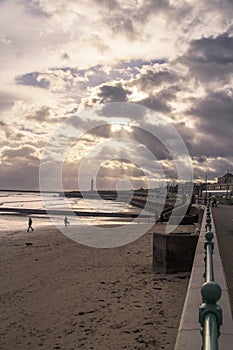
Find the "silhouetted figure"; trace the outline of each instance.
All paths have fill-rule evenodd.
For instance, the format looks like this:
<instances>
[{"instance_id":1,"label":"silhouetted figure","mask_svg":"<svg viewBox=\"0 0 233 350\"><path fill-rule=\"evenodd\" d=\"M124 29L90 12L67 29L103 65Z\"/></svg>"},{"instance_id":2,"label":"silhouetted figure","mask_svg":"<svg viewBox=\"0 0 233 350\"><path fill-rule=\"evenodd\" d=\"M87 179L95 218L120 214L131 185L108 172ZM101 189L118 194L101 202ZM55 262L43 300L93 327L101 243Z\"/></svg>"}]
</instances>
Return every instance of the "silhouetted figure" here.
<instances>
[{"instance_id":1,"label":"silhouetted figure","mask_svg":"<svg viewBox=\"0 0 233 350\"><path fill-rule=\"evenodd\" d=\"M30 216L28 222L28 227L27 231L29 231L31 229L33 231L32 223L32 219Z\"/></svg>"},{"instance_id":2,"label":"silhouetted figure","mask_svg":"<svg viewBox=\"0 0 233 350\"><path fill-rule=\"evenodd\" d=\"M67 216L65 216L64 221L65 227L67 227L69 223Z\"/></svg>"},{"instance_id":3,"label":"silhouetted figure","mask_svg":"<svg viewBox=\"0 0 233 350\"><path fill-rule=\"evenodd\" d=\"M164 216L162 212L160 216L160 221L161 223L164 222Z\"/></svg>"},{"instance_id":4,"label":"silhouetted figure","mask_svg":"<svg viewBox=\"0 0 233 350\"><path fill-rule=\"evenodd\" d=\"M217 201L215 197L212 202L212 207L217 207Z\"/></svg>"}]
</instances>

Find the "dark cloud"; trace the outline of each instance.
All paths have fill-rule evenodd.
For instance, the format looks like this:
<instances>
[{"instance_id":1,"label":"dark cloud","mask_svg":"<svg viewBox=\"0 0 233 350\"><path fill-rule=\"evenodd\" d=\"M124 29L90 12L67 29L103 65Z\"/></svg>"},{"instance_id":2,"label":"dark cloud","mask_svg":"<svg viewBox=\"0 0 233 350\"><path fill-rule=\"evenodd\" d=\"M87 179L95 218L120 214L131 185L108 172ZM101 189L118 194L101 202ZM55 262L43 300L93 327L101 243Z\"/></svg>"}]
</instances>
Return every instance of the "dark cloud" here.
<instances>
[{"instance_id":1,"label":"dark cloud","mask_svg":"<svg viewBox=\"0 0 233 350\"><path fill-rule=\"evenodd\" d=\"M23 75L17 76L15 79L16 83L21 85L25 85L37 87L45 89L48 89L50 86L50 82L45 77L41 77L41 74L38 72L33 72Z\"/></svg>"},{"instance_id":2,"label":"dark cloud","mask_svg":"<svg viewBox=\"0 0 233 350\"><path fill-rule=\"evenodd\" d=\"M201 164L206 162L207 161L207 157L203 156L196 156L198 157L193 157L193 161L194 161L198 163L202 163Z\"/></svg>"},{"instance_id":3,"label":"dark cloud","mask_svg":"<svg viewBox=\"0 0 233 350\"><path fill-rule=\"evenodd\" d=\"M220 91L218 92L210 92L206 97L196 101L196 103L193 103L193 108L189 111L189 115L195 118L196 127L193 131L193 140L188 145L191 156L221 157L231 156L233 147L232 129L233 125L232 113L233 107L233 100L228 91ZM181 132L183 137L182 130Z\"/></svg>"},{"instance_id":4,"label":"dark cloud","mask_svg":"<svg viewBox=\"0 0 233 350\"><path fill-rule=\"evenodd\" d=\"M16 148L5 148L2 152L2 157L5 159L11 159L11 160L16 158L29 159L37 159L34 155L35 151L36 151L35 147L27 145L24 146Z\"/></svg>"},{"instance_id":5,"label":"dark cloud","mask_svg":"<svg viewBox=\"0 0 233 350\"><path fill-rule=\"evenodd\" d=\"M209 37L191 41L190 47L185 55L181 60L188 66L192 75L196 76L199 80L204 81L219 80L217 81L225 80L229 79L229 77L233 72L233 38L227 33L225 33L216 37Z\"/></svg>"},{"instance_id":6,"label":"dark cloud","mask_svg":"<svg viewBox=\"0 0 233 350\"><path fill-rule=\"evenodd\" d=\"M136 103L138 103L144 106L154 110L165 114L169 114L171 112L171 108L169 106L166 102L166 99L162 100L159 95L155 96L151 95L150 96L146 98L139 101L136 101Z\"/></svg>"},{"instance_id":7,"label":"dark cloud","mask_svg":"<svg viewBox=\"0 0 233 350\"><path fill-rule=\"evenodd\" d=\"M219 134L220 130L225 137L228 131L232 132L231 128L233 125L232 113L233 109L233 105L232 90L225 89L227 90L218 91L216 92L212 91L204 98L198 99L189 112L190 114L195 115L198 119L199 124L201 132L206 132L215 134Z\"/></svg>"},{"instance_id":8,"label":"dark cloud","mask_svg":"<svg viewBox=\"0 0 233 350\"><path fill-rule=\"evenodd\" d=\"M132 82L134 84L138 86L139 86L142 91L146 91L159 87L166 85L170 85L179 82L180 78L177 74L170 69L170 70L162 65L163 66L156 64L152 67L145 68L147 69L138 75L140 76Z\"/></svg>"},{"instance_id":9,"label":"dark cloud","mask_svg":"<svg viewBox=\"0 0 233 350\"><path fill-rule=\"evenodd\" d=\"M123 85L119 83L115 85L108 85L106 84L101 86L98 91L97 94L100 103L115 102L127 102L127 96L129 95L130 91L126 89L122 86Z\"/></svg>"},{"instance_id":10,"label":"dark cloud","mask_svg":"<svg viewBox=\"0 0 233 350\"><path fill-rule=\"evenodd\" d=\"M188 55L192 58L192 61L199 63L206 63L213 62L223 64L233 63L233 37L228 36L225 32L224 34L214 37L203 38L196 40L191 41L190 48L188 51Z\"/></svg>"}]
</instances>

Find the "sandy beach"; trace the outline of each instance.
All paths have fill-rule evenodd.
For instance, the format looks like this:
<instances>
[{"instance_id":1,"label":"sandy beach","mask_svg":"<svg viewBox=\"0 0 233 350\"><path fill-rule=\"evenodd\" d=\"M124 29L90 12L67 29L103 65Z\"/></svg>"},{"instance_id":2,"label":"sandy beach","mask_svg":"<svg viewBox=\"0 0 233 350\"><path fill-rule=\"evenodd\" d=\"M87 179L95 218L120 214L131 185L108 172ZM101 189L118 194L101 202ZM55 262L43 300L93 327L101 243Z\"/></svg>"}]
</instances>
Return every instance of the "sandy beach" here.
<instances>
[{"instance_id":1,"label":"sandy beach","mask_svg":"<svg viewBox=\"0 0 233 350\"><path fill-rule=\"evenodd\" d=\"M152 228L149 232L136 241L125 246L109 249L100 249L84 246L74 242L61 234L54 226L36 229L32 233L22 230L7 232L0 238L1 273L0 290L1 307L0 314L0 350L29 350L39 349L50 350L61 349L68 350L83 349L87 350L94 349L100 350L143 349L173 350L189 278L189 274L162 275L152 273L152 233L156 228Z\"/></svg>"}]
</instances>

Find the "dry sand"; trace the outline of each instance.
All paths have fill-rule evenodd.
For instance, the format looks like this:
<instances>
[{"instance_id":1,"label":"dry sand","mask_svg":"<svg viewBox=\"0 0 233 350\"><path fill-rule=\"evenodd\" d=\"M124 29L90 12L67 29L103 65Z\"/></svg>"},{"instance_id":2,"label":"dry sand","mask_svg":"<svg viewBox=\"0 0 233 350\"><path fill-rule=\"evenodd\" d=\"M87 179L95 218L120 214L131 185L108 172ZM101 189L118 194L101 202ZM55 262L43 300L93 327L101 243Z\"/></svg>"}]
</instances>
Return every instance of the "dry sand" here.
<instances>
[{"instance_id":1,"label":"dry sand","mask_svg":"<svg viewBox=\"0 0 233 350\"><path fill-rule=\"evenodd\" d=\"M36 229L32 232L8 232L5 236L0 238L0 257L1 272L0 289L0 349L9 350L32 350L37 349L48 350L59 349L70 350L83 349L87 350L94 349L99 350L144 349L173 350L189 278L189 276L182 274L173 275L153 274L152 269L152 228L146 235L134 242L123 247L108 249L100 249L83 246L72 241L64 236L56 229L51 227Z\"/></svg>"}]
</instances>

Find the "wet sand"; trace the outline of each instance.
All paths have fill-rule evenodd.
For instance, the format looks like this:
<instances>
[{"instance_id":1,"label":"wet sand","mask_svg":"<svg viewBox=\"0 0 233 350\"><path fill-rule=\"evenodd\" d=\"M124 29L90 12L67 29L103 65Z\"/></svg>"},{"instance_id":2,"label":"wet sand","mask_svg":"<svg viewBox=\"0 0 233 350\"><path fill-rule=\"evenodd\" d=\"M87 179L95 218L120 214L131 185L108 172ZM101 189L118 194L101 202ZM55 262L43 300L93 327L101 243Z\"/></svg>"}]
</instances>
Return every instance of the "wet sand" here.
<instances>
[{"instance_id":1,"label":"wet sand","mask_svg":"<svg viewBox=\"0 0 233 350\"><path fill-rule=\"evenodd\" d=\"M94 349L98 350L143 349L173 350L188 283L189 275L181 274L172 275L154 274L152 270L152 236L153 228L145 235L136 241L123 247L108 249L100 249L84 246L74 242L61 234L55 227L37 228L32 232L18 230L6 233L0 237L0 262L1 268L0 287L0 349L7 350L32 350L37 349L48 350L59 349L70 350L83 349L87 350Z\"/></svg>"}]
</instances>

